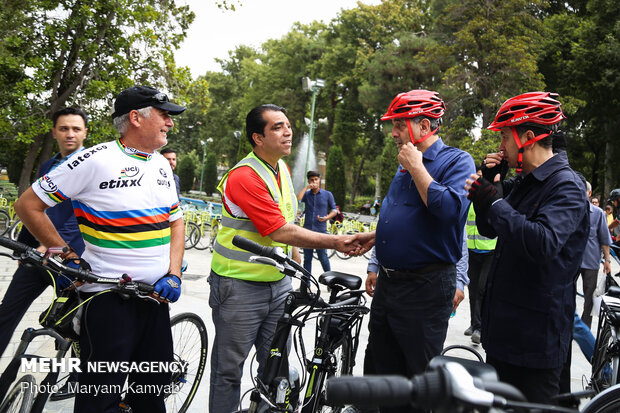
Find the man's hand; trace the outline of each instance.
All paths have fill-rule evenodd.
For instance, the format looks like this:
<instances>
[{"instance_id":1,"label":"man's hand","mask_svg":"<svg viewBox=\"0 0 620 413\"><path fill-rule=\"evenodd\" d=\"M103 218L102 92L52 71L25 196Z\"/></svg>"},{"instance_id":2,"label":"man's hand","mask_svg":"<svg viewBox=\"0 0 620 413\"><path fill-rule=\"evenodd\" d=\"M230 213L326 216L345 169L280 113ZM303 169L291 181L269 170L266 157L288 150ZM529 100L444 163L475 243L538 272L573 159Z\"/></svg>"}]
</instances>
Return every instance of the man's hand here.
<instances>
[{"instance_id":1,"label":"man's hand","mask_svg":"<svg viewBox=\"0 0 620 413\"><path fill-rule=\"evenodd\" d=\"M402 146L398 155L398 160L401 165L411 173L415 168L423 167L423 163L422 152L415 147L411 142L407 142Z\"/></svg>"},{"instance_id":2,"label":"man's hand","mask_svg":"<svg viewBox=\"0 0 620 413\"><path fill-rule=\"evenodd\" d=\"M465 188L469 191L467 196L473 203L477 214L485 214L492 204L503 197L503 190L498 178L496 182L492 183L483 177L479 177L474 181L467 179ZM474 179L478 176L472 173L471 177Z\"/></svg>"},{"instance_id":3,"label":"man's hand","mask_svg":"<svg viewBox=\"0 0 620 413\"><path fill-rule=\"evenodd\" d=\"M323 222L328 220L327 216L324 216L322 217L318 215L317 216L318 221Z\"/></svg>"},{"instance_id":4,"label":"man's hand","mask_svg":"<svg viewBox=\"0 0 620 413\"><path fill-rule=\"evenodd\" d=\"M365 286L367 294L371 297L373 297L375 289L378 276L378 274L374 272L369 271L367 275Z\"/></svg>"},{"instance_id":5,"label":"man's hand","mask_svg":"<svg viewBox=\"0 0 620 413\"><path fill-rule=\"evenodd\" d=\"M353 255L353 254L357 249L361 248L360 244L355 238L355 236L347 235L334 235L337 241L337 245L334 249L338 250L337 251L345 253L349 255Z\"/></svg>"},{"instance_id":6,"label":"man's hand","mask_svg":"<svg viewBox=\"0 0 620 413\"><path fill-rule=\"evenodd\" d=\"M464 298L464 293L462 290L456 289L455 295L453 299L453 307L452 312L455 312L458 307Z\"/></svg>"},{"instance_id":7,"label":"man's hand","mask_svg":"<svg viewBox=\"0 0 620 413\"><path fill-rule=\"evenodd\" d=\"M605 274L611 274L611 263L609 261L605 260L604 263L603 268L604 266L603 270Z\"/></svg>"},{"instance_id":8,"label":"man's hand","mask_svg":"<svg viewBox=\"0 0 620 413\"><path fill-rule=\"evenodd\" d=\"M374 246L375 242L375 231L370 232L364 232L355 234L348 242L352 245L355 245L355 247L348 255L354 256L358 256L363 254L368 251Z\"/></svg>"},{"instance_id":9,"label":"man's hand","mask_svg":"<svg viewBox=\"0 0 620 413\"><path fill-rule=\"evenodd\" d=\"M154 286L154 295L160 299L160 301L169 302L176 302L180 296L181 292L181 279L177 275L171 274L166 274L157 281Z\"/></svg>"},{"instance_id":10,"label":"man's hand","mask_svg":"<svg viewBox=\"0 0 620 413\"><path fill-rule=\"evenodd\" d=\"M74 277L68 274L60 273L56 278L56 287L57 291L61 291L66 289L70 287L77 287L83 284L82 282L76 282ZM71 268L78 269L83 269L91 272L91 267L89 263L85 260L79 257L73 251L69 254L74 256L68 258L63 261L63 265Z\"/></svg>"}]
</instances>

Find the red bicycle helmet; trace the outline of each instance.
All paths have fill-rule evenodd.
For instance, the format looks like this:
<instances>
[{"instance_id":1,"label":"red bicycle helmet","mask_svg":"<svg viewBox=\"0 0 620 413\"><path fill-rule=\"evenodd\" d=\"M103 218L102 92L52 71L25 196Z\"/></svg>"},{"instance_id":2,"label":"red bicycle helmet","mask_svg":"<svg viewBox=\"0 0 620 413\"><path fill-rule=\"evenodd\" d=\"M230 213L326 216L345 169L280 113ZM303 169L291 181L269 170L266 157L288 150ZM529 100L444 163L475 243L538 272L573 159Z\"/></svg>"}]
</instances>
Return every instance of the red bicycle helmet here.
<instances>
[{"instance_id":1,"label":"red bicycle helmet","mask_svg":"<svg viewBox=\"0 0 620 413\"><path fill-rule=\"evenodd\" d=\"M386 113L381 118L382 121L393 119L406 118L406 122L411 140L413 144L421 143L429 137L435 134L439 128L437 128L416 141L413 135L410 119L420 116L426 116L436 119L440 119L443 115L445 111L445 105L437 92L420 89L401 93L396 96L391 103Z\"/></svg>"},{"instance_id":2,"label":"red bicycle helmet","mask_svg":"<svg viewBox=\"0 0 620 413\"><path fill-rule=\"evenodd\" d=\"M494 131L499 131L504 127L510 127L517 146L519 149L516 170L517 173L521 173L523 166L523 155L524 147L532 144L552 134L556 128L555 126L561 121L566 118L561 109L561 103L557 100L558 94L547 92L529 92L509 99L504 102L497 113L494 121L487 128ZM522 143L516 131L515 127L520 125L531 125L541 127L549 126L548 132L544 132L527 141Z\"/></svg>"},{"instance_id":3,"label":"red bicycle helmet","mask_svg":"<svg viewBox=\"0 0 620 413\"><path fill-rule=\"evenodd\" d=\"M408 92L404 92L397 95L393 100L388 108L387 112L381 118L382 121L399 118L411 118L424 115L433 118L437 119L442 117L445 111L445 105L443 101L439 96L437 92L425 90L412 90Z\"/></svg>"},{"instance_id":4,"label":"red bicycle helmet","mask_svg":"<svg viewBox=\"0 0 620 413\"><path fill-rule=\"evenodd\" d=\"M547 126L556 124L566 118L562 112L561 107L561 103L557 100L558 94L547 92L531 92L516 96L505 101L502 105L497 113L494 121L487 128L491 130L498 131L503 127L512 127L526 123L538 124Z\"/></svg>"}]
</instances>

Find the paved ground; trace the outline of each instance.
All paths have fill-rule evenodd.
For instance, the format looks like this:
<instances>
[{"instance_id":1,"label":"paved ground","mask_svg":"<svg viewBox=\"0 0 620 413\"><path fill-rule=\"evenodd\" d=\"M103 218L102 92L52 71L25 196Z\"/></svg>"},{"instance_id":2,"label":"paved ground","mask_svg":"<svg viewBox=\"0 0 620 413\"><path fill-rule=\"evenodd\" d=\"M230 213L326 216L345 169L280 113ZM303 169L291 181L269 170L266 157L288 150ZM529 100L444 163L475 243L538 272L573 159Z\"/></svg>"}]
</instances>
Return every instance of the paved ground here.
<instances>
[{"instance_id":1,"label":"paved ground","mask_svg":"<svg viewBox=\"0 0 620 413\"><path fill-rule=\"evenodd\" d=\"M208 329L210 344L214 334L210 311L208 304L209 288L206 278L210 268L211 254L205 251L188 250L186 256L189 266L182 285L183 290L181 299L171 307L172 314L187 312L197 313L204 321ZM31 325L36 328L39 314L49 305L51 298L51 292L49 288L32 306L18 327L11 343L0 360L0 368L4 369L12 354L23 330ZM469 308L466 291L466 298L463 302L450 322L446 346L454 344L472 345L469 337L464 336L463 332L469 325ZM577 345L573 345L572 376L572 390L579 390L583 389L584 377L588 376L590 366L579 350ZM365 279L367 260L362 257L342 261L334 256L331 260L333 270L360 275ZM196 398L189 411L193 413L203 413L208 411L207 407L209 374L209 362ZM3 296L14 271L16 267L15 263L4 257L0 257L0 295ZM367 329L363 327L357 359L357 364L353 373L361 374L363 352L367 339ZM71 403L56 402L50 410L45 410L52 412L71 411ZM250 363L246 363L242 393L251 387L249 368ZM308 327L306 337L306 348L312 348L313 338L313 329ZM315 259L314 264L314 275L320 274L320 264ZM578 310L582 311L583 299L578 296L577 301ZM484 354L481 346L472 346L478 351ZM597 325L596 317L592 325Z\"/></svg>"}]
</instances>

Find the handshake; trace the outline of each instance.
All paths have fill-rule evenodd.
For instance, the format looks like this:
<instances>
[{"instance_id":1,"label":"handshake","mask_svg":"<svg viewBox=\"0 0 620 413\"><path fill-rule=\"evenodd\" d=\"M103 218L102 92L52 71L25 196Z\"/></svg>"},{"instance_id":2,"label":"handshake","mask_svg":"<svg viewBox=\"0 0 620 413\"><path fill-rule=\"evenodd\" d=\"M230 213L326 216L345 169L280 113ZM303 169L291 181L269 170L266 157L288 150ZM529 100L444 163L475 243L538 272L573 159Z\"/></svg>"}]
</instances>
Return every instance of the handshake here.
<instances>
[{"instance_id":1,"label":"handshake","mask_svg":"<svg viewBox=\"0 0 620 413\"><path fill-rule=\"evenodd\" d=\"M333 236L336 243L333 248L340 252L346 253L351 256L358 256L370 250L375 245L375 231L360 233L349 235L337 235Z\"/></svg>"}]
</instances>

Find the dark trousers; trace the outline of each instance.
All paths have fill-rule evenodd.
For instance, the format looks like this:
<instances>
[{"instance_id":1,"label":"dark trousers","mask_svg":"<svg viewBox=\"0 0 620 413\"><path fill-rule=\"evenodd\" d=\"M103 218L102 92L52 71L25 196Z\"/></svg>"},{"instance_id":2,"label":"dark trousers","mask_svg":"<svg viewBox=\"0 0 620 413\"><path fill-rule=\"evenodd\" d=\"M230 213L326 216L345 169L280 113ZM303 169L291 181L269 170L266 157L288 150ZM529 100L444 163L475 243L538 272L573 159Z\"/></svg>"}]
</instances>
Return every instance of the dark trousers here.
<instances>
[{"instance_id":1,"label":"dark trousers","mask_svg":"<svg viewBox=\"0 0 620 413\"><path fill-rule=\"evenodd\" d=\"M494 251L486 253L479 253L469 250L468 266L468 277L470 281L468 287L469 291L470 317L472 330L481 330L481 305L486 289L487 278L493 259Z\"/></svg>"},{"instance_id":2,"label":"dark trousers","mask_svg":"<svg viewBox=\"0 0 620 413\"><path fill-rule=\"evenodd\" d=\"M580 273L582 279L584 298L584 303L583 312L581 316L582 321L589 327L591 327L592 317L591 313L593 305L593 295L596 288L598 277L598 269L593 270L581 268Z\"/></svg>"},{"instance_id":3,"label":"dark trousers","mask_svg":"<svg viewBox=\"0 0 620 413\"><path fill-rule=\"evenodd\" d=\"M382 270L378 277L370 315L370 333L369 342L375 373L382 375L389 374L409 377L424 371L430 359L441 352L445 339L456 286L456 270L453 265L444 269L409 278L388 278ZM424 410L416 410L408 405L395 408L380 408L380 412L415 412Z\"/></svg>"},{"instance_id":4,"label":"dark trousers","mask_svg":"<svg viewBox=\"0 0 620 413\"><path fill-rule=\"evenodd\" d=\"M19 265L6 291L0 307L0 355L3 354L17 326L32 303L48 286L52 284L50 275L44 271L36 268Z\"/></svg>"},{"instance_id":5,"label":"dark trousers","mask_svg":"<svg viewBox=\"0 0 620 413\"><path fill-rule=\"evenodd\" d=\"M108 292L95 297L87 304L82 317L80 345L81 371L79 380L80 388L96 388L84 386L98 386L101 391L96 395L94 391L77 392L74 412L83 413L118 413L121 394L115 389L122 388L128 375L128 390L125 399L134 412L165 413L164 393L157 390L170 383L171 374L166 372L160 373L96 373L87 371L87 362L108 361L160 361L167 362L173 360L171 331L168 305L149 302L135 298L124 299L116 293ZM104 393L104 389L109 389L112 393Z\"/></svg>"},{"instance_id":6,"label":"dark trousers","mask_svg":"<svg viewBox=\"0 0 620 413\"><path fill-rule=\"evenodd\" d=\"M560 376L563 366L550 369L541 369L518 366L495 359L491 356L487 355L486 362L495 368L501 381L508 383L514 386L524 394L528 401L537 403L550 404L552 397L557 395L559 391Z\"/></svg>"}]
</instances>

